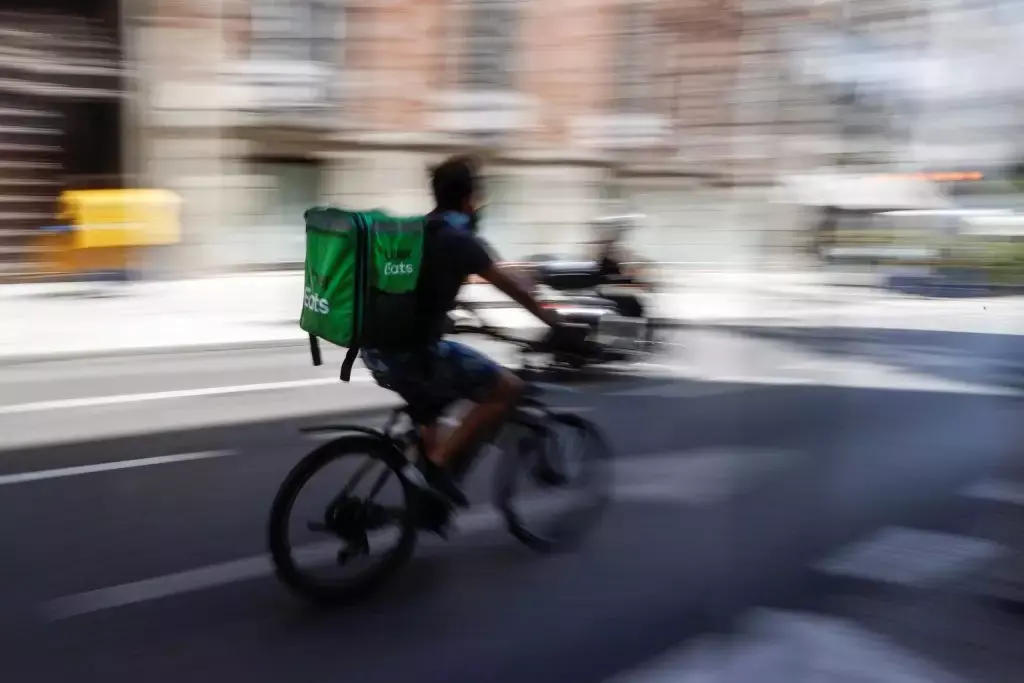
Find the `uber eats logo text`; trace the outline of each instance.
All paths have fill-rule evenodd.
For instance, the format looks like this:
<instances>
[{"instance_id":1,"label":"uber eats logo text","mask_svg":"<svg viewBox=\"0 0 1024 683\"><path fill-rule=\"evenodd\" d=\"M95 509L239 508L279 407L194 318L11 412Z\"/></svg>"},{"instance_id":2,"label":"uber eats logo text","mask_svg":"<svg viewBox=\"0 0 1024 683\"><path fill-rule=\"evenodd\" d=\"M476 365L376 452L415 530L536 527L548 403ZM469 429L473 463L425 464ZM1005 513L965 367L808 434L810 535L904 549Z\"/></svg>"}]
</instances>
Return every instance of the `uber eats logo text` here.
<instances>
[{"instance_id":1,"label":"uber eats logo text","mask_svg":"<svg viewBox=\"0 0 1024 683\"><path fill-rule=\"evenodd\" d=\"M321 291L325 288L326 282L326 278L317 273L310 273L309 284L305 287L304 294L303 307L315 313L325 315L330 312L330 306L328 300L318 295L315 291Z\"/></svg>"},{"instance_id":2,"label":"uber eats logo text","mask_svg":"<svg viewBox=\"0 0 1024 683\"><path fill-rule=\"evenodd\" d=\"M388 277L402 275L411 275L414 271L413 266L407 262L412 255L412 249L389 246L384 248L383 253L385 261L383 268L383 276Z\"/></svg>"}]
</instances>

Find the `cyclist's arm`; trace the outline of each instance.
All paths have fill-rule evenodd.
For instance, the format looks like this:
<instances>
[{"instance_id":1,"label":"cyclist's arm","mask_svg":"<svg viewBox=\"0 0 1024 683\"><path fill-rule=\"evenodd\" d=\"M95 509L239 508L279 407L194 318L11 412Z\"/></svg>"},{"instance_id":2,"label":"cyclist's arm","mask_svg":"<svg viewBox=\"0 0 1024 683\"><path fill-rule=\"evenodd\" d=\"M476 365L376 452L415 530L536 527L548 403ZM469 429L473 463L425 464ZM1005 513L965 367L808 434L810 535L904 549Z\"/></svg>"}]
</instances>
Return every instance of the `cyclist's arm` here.
<instances>
[{"instance_id":1,"label":"cyclist's arm","mask_svg":"<svg viewBox=\"0 0 1024 683\"><path fill-rule=\"evenodd\" d=\"M553 328L559 326L559 318L550 310L542 307L527 289L522 286L519 281L504 271L492 262L490 266L479 273L482 278L504 293L529 312L547 325Z\"/></svg>"},{"instance_id":2,"label":"cyclist's arm","mask_svg":"<svg viewBox=\"0 0 1024 683\"><path fill-rule=\"evenodd\" d=\"M463 267L463 272L479 276L507 295L533 315L550 327L556 327L560 324L557 316L551 311L542 307L523 284L514 276L497 265L499 259L487 243L475 236L462 236L452 245L454 249L450 255Z\"/></svg>"}]
</instances>

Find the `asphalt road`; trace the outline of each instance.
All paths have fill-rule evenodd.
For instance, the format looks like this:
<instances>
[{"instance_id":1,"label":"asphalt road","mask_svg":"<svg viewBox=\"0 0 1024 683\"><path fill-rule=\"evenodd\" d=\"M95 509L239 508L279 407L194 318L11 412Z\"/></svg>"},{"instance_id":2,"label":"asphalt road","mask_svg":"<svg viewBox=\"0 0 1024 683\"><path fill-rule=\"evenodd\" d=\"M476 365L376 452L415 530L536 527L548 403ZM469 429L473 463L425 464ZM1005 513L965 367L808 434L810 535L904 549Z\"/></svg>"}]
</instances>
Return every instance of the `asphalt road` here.
<instances>
[{"instance_id":1,"label":"asphalt road","mask_svg":"<svg viewBox=\"0 0 1024 683\"><path fill-rule=\"evenodd\" d=\"M600 681L701 630L723 628L747 606L796 599L810 562L876 525L933 514L950 494L1000 462L1013 438L1015 399L996 389L878 367L841 373L823 371L837 362L786 340L757 340L720 333L680 333L671 352L657 363L574 384L578 392L554 394L556 404L581 409L606 428L617 452L615 506L582 549L573 554L538 558L519 546L482 512L471 512L467 531L446 544L424 540L415 560L383 593L353 608L328 612L309 610L282 590L266 565L264 529L269 503L286 472L314 445L298 428L337 419L339 413L382 404L390 398L365 381L342 387L331 381L333 368L313 369L296 350L174 355L9 366L0 370L0 489L0 636L5 644L0 675L10 681L279 681L559 681ZM482 462L468 490L485 510L488 464ZM382 416L369 411L352 418L378 424Z\"/></svg>"}]
</instances>

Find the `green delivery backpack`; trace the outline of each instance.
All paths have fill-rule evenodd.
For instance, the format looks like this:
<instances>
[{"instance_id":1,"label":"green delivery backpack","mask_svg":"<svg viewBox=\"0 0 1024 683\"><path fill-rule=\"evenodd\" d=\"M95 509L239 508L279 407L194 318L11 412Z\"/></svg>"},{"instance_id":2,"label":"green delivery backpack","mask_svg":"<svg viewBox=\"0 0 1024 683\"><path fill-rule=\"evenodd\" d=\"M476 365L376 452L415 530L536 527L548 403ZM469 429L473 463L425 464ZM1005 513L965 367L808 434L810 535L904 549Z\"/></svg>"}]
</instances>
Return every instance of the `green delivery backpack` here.
<instances>
[{"instance_id":1,"label":"green delivery backpack","mask_svg":"<svg viewBox=\"0 0 1024 683\"><path fill-rule=\"evenodd\" d=\"M311 354L315 365L322 365L318 339L349 349L341 369L341 379L347 382L360 348L398 348L414 334L416 293L423 252L425 216L396 217L379 210L356 212L333 207L317 206L305 211L306 243L303 305L299 326L309 334Z\"/></svg>"}]
</instances>

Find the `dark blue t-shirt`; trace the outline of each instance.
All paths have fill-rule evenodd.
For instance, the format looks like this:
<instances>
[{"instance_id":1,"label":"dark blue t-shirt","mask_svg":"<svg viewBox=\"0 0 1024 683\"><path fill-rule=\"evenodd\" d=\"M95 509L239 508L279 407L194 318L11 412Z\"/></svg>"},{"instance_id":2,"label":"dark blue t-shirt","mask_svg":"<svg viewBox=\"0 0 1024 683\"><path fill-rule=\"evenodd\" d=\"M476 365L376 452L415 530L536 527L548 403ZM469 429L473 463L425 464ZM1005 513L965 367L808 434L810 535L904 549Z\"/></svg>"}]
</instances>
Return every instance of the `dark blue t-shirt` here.
<instances>
[{"instance_id":1,"label":"dark blue t-shirt","mask_svg":"<svg viewBox=\"0 0 1024 683\"><path fill-rule=\"evenodd\" d=\"M417 288L416 327L422 336L414 343L422 346L433 343L443 338L447 325L447 314L453 309L461 287L471 275L479 275L491 267L495 261L487 244L468 229L446 219L441 215L434 215L428 221L426 226L420 276Z\"/></svg>"}]
</instances>

